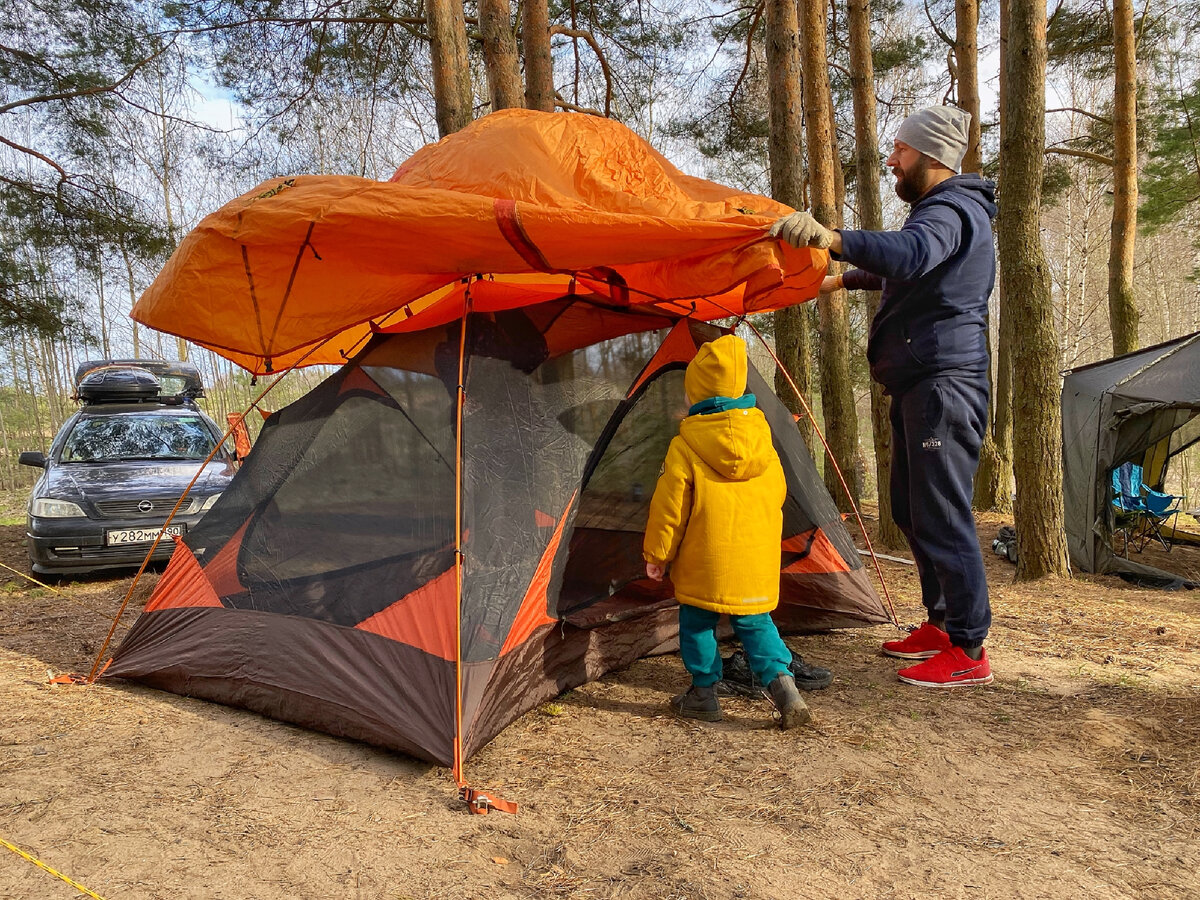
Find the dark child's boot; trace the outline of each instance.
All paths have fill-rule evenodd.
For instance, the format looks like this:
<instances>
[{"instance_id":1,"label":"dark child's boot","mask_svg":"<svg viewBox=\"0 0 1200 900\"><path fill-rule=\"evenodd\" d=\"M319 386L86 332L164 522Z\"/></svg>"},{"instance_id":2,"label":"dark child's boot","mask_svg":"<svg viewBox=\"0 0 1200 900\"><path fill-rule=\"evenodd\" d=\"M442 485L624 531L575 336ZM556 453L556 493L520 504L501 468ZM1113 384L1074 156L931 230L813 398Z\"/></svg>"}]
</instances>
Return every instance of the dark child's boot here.
<instances>
[{"instance_id":1,"label":"dark child's boot","mask_svg":"<svg viewBox=\"0 0 1200 900\"><path fill-rule=\"evenodd\" d=\"M781 714L780 727L785 730L793 729L808 723L811 719L811 714L805 702L798 692L794 678L790 675L778 675L768 686L768 691L774 704Z\"/></svg>"},{"instance_id":2,"label":"dark child's boot","mask_svg":"<svg viewBox=\"0 0 1200 900\"><path fill-rule=\"evenodd\" d=\"M670 707L673 714L679 717L711 722L721 721L722 717L720 706L714 687L701 687L694 685L685 693L671 698Z\"/></svg>"}]
</instances>

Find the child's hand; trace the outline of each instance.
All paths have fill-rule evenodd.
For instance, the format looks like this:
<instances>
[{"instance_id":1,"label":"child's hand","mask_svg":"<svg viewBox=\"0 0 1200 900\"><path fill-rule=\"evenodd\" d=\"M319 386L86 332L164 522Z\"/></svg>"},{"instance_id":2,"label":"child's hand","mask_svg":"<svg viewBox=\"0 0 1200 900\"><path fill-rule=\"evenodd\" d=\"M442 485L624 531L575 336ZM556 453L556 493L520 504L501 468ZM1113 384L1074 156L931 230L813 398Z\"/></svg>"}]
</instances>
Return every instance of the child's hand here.
<instances>
[{"instance_id":1,"label":"child's hand","mask_svg":"<svg viewBox=\"0 0 1200 900\"><path fill-rule=\"evenodd\" d=\"M649 578L655 581L662 581L665 573L664 567L652 563L646 562L646 573Z\"/></svg>"}]
</instances>

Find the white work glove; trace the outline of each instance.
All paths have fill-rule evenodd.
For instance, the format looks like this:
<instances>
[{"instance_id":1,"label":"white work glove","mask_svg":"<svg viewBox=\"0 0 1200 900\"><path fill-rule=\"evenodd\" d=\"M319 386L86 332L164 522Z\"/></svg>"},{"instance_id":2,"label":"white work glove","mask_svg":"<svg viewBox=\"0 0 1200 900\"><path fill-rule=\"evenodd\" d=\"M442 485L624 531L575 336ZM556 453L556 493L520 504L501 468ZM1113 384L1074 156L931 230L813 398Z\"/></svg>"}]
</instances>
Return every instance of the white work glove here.
<instances>
[{"instance_id":1,"label":"white work glove","mask_svg":"<svg viewBox=\"0 0 1200 900\"><path fill-rule=\"evenodd\" d=\"M777 220L770 226L769 236L781 238L794 247L799 248L808 246L826 249L830 246L832 239L831 233L807 212L799 211Z\"/></svg>"}]
</instances>

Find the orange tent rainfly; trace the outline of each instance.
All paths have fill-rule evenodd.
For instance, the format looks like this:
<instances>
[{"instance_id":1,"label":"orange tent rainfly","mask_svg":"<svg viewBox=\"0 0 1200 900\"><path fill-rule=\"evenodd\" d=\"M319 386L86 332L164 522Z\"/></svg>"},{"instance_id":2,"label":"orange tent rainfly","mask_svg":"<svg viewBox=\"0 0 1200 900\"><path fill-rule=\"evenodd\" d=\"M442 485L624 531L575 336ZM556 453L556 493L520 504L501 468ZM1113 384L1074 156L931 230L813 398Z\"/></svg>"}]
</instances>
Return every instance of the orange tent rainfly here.
<instances>
[{"instance_id":1,"label":"orange tent rainfly","mask_svg":"<svg viewBox=\"0 0 1200 900\"><path fill-rule=\"evenodd\" d=\"M646 654L675 649L677 623L670 585L645 580L640 548L648 504L666 447L686 409L681 374L699 345L722 332L709 322L815 297L828 258L766 238L765 227L787 207L682 174L624 126L594 117L511 110L491 115L415 154L387 184L346 177L298 177L267 182L205 219L184 241L134 311L138 321L216 350L256 373L275 372L299 359L342 366L307 396L271 415L229 490L178 546L170 568L105 673L245 708L338 735L353 737L456 768L518 715L541 702ZM772 427L788 480L778 624L791 631L880 622L887 618L788 411L753 369L749 384Z\"/></svg>"}]
</instances>

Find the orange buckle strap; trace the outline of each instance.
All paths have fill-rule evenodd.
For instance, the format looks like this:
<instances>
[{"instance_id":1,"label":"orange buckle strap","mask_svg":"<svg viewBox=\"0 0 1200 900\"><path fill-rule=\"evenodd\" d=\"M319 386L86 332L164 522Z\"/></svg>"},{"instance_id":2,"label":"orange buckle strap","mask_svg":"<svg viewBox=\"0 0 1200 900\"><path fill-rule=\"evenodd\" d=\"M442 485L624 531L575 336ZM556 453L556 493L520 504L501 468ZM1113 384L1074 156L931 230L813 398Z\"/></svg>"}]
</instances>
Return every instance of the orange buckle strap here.
<instances>
[{"instance_id":1,"label":"orange buckle strap","mask_svg":"<svg viewBox=\"0 0 1200 900\"><path fill-rule=\"evenodd\" d=\"M47 684L70 684L87 685L92 683L88 676L77 673L61 673L48 679ZM97 678L101 676L111 664L113 660L109 658L99 672Z\"/></svg>"},{"instance_id":2,"label":"orange buckle strap","mask_svg":"<svg viewBox=\"0 0 1200 900\"><path fill-rule=\"evenodd\" d=\"M50 678L46 684L72 684L85 685L88 683L87 676L76 673L62 673Z\"/></svg>"},{"instance_id":3,"label":"orange buckle strap","mask_svg":"<svg viewBox=\"0 0 1200 900\"><path fill-rule=\"evenodd\" d=\"M468 810L471 814L486 815L493 810L514 814L518 813L518 803L506 801L494 794L487 793L483 791L464 786L460 790L460 797L467 805Z\"/></svg>"}]
</instances>

